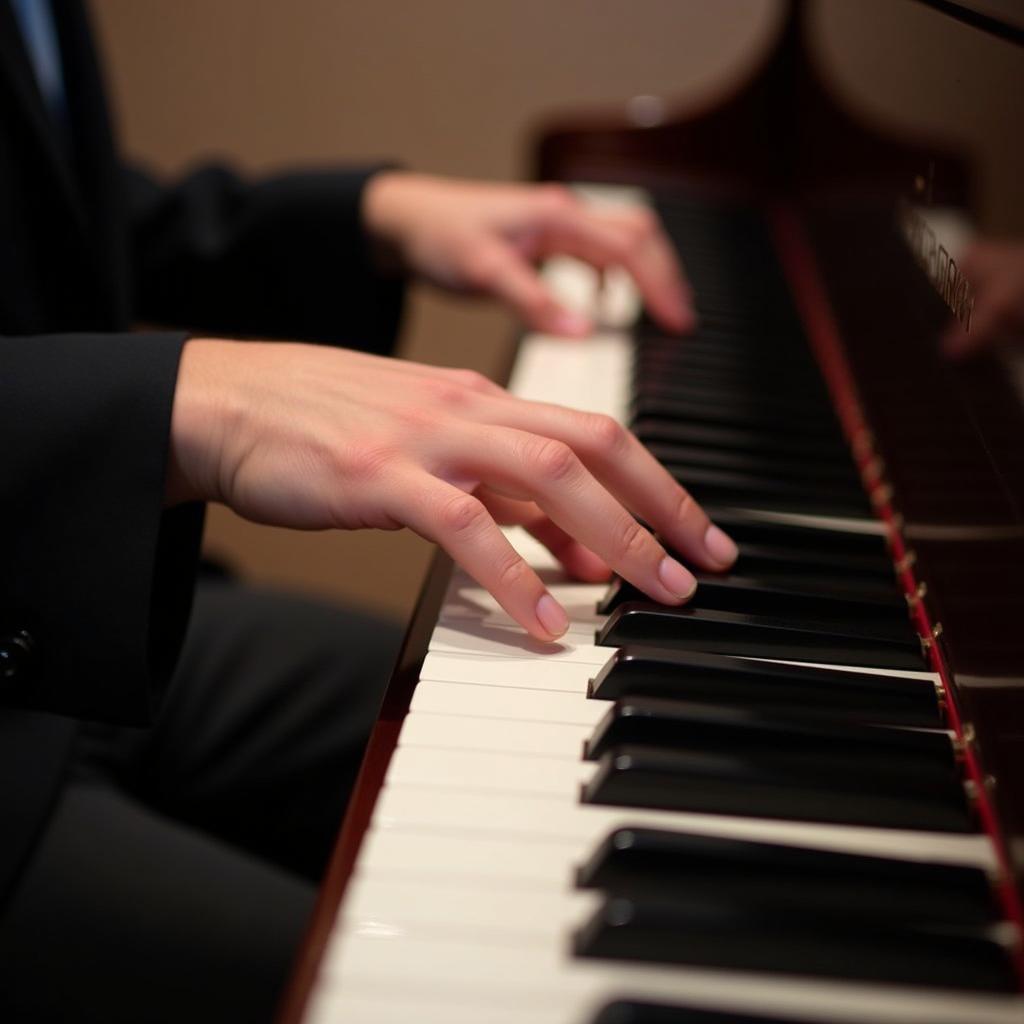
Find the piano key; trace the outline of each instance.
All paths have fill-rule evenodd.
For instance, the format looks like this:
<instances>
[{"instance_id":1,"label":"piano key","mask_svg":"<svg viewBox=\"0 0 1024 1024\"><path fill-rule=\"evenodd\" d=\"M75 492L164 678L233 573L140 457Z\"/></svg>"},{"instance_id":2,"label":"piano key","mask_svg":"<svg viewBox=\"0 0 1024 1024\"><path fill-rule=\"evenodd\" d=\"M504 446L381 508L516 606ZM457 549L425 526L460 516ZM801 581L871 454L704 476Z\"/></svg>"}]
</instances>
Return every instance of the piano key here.
<instances>
[{"instance_id":1,"label":"piano key","mask_svg":"<svg viewBox=\"0 0 1024 1024\"><path fill-rule=\"evenodd\" d=\"M404 721L399 741L403 746L433 747L439 749L464 750L571 758L578 757L583 744L592 730L588 723L546 721L536 718L486 718L426 712L418 709L408 715Z\"/></svg>"},{"instance_id":2,"label":"piano key","mask_svg":"<svg viewBox=\"0 0 1024 1024\"><path fill-rule=\"evenodd\" d=\"M924 664L919 641L915 638L905 640L873 635L856 624L843 628L781 618L696 608L692 606L672 607L638 603L620 605L595 635L598 646L620 647L630 644L708 651L723 654L765 656L802 661L829 659L848 664L870 665L882 668L922 668Z\"/></svg>"},{"instance_id":3,"label":"piano key","mask_svg":"<svg viewBox=\"0 0 1024 1024\"><path fill-rule=\"evenodd\" d=\"M515 1006L521 1018L536 1024L587 1024L602 1006L616 998L678 1002L750 1012L770 1005L775 1013L813 1020L817 1009L828 1006L830 1022L854 1022L859 1017L880 1024L1018 1024L1024 1003L1019 998L941 990L789 977L770 974L569 959L554 933L547 944L490 943L471 937L450 937L427 931L390 932L385 928L375 932L372 925L364 932L347 932L325 962L323 983L338 993L330 1008L344 1019L368 1019L344 1015L347 995L365 1000L372 995L384 1000L416 997L416 1024L447 1024L447 1008L473 1006L483 1020L490 1020L488 1006Z\"/></svg>"},{"instance_id":4,"label":"piano key","mask_svg":"<svg viewBox=\"0 0 1024 1024\"><path fill-rule=\"evenodd\" d=\"M690 602L693 607L783 616L794 614L824 622L834 620L855 622L894 635L914 636L905 600L891 584L886 591L865 594L844 589L834 581L828 585L802 581L789 583L755 576L746 561L742 560L742 571L723 573L694 572L698 585L697 596ZM629 584L617 583L602 599L597 608L603 613L609 613L621 604L650 601L643 592Z\"/></svg>"},{"instance_id":5,"label":"piano key","mask_svg":"<svg viewBox=\"0 0 1024 1024\"><path fill-rule=\"evenodd\" d=\"M805 1018L798 1021L793 1018L784 1020L775 1016L769 1017L699 1009L689 1006L633 1001L615 1001L602 1008L590 1024L825 1024L824 1020L810 1021Z\"/></svg>"},{"instance_id":6,"label":"piano key","mask_svg":"<svg viewBox=\"0 0 1024 1024\"><path fill-rule=\"evenodd\" d=\"M593 666L588 663L577 664L554 660L531 658L526 655L511 655L504 657L475 654L453 654L429 650L421 670L421 681L463 682L475 685L572 694L584 697Z\"/></svg>"},{"instance_id":7,"label":"piano key","mask_svg":"<svg viewBox=\"0 0 1024 1024\"><path fill-rule=\"evenodd\" d=\"M603 700L642 695L657 696L745 707L776 709L782 714L818 713L849 720L882 722L933 728L941 723L935 680L924 673L912 675L875 674L753 660L712 653L627 646L617 650L589 684L590 696Z\"/></svg>"},{"instance_id":8,"label":"piano key","mask_svg":"<svg viewBox=\"0 0 1024 1024\"><path fill-rule=\"evenodd\" d=\"M845 441L817 436L794 436L781 438L759 431L732 425L683 421L668 418L643 416L634 418L631 428L640 440L649 446L655 443L701 446L708 449L733 450L768 453L793 458L829 459L848 456L848 448Z\"/></svg>"},{"instance_id":9,"label":"piano key","mask_svg":"<svg viewBox=\"0 0 1024 1024\"><path fill-rule=\"evenodd\" d=\"M722 894L785 913L788 904L817 907L822 913L863 919L977 925L993 924L1001 918L990 874L973 866L915 862L894 858L873 857L780 844L754 842L666 830L634 828L615 829L577 870L577 886L625 895L678 891Z\"/></svg>"},{"instance_id":10,"label":"piano key","mask_svg":"<svg viewBox=\"0 0 1024 1024\"><path fill-rule=\"evenodd\" d=\"M831 459L787 458L739 449L719 449L676 443L669 444L662 442L647 445L649 451L666 467L704 466L743 473L766 474L795 481L836 482L848 488L861 487L860 478L848 458L842 461Z\"/></svg>"},{"instance_id":11,"label":"piano key","mask_svg":"<svg viewBox=\"0 0 1024 1024\"><path fill-rule=\"evenodd\" d=\"M618 699L587 739L583 753L588 760L598 760L609 751L625 745L687 751L729 752L740 751L758 758L777 758L786 764L806 763L808 772L849 770L854 776L869 762L872 771L948 781L960 777L953 746L948 733L833 722L820 715L788 720L775 714L723 706L705 705L647 697Z\"/></svg>"},{"instance_id":12,"label":"piano key","mask_svg":"<svg viewBox=\"0 0 1024 1024\"><path fill-rule=\"evenodd\" d=\"M784 915L756 910L728 900L668 897L643 899L612 896L575 934L574 949L578 956L686 964L722 968L815 975L885 982L1007 992L1016 990L1014 971L1005 947L983 932L905 928L854 920L820 919L792 908Z\"/></svg>"},{"instance_id":13,"label":"piano key","mask_svg":"<svg viewBox=\"0 0 1024 1024\"><path fill-rule=\"evenodd\" d=\"M631 807L647 807L890 827L905 825L925 830L972 831L975 825L963 787L958 782L942 781L907 774L896 776L874 770L873 764L863 764L859 776L821 762L810 772L806 766L748 751L723 753L669 751L632 745L612 749L602 757L593 776L583 784L582 799L586 802Z\"/></svg>"},{"instance_id":14,"label":"piano key","mask_svg":"<svg viewBox=\"0 0 1024 1024\"><path fill-rule=\"evenodd\" d=\"M733 508L717 509L716 519L739 543L753 542L786 547L794 546L803 549L843 552L882 559L891 571L891 561L886 543L884 524L872 517L808 516L796 513L758 511Z\"/></svg>"},{"instance_id":15,"label":"piano key","mask_svg":"<svg viewBox=\"0 0 1024 1024\"><path fill-rule=\"evenodd\" d=\"M863 515L871 511L868 500L860 488L851 488L833 484L825 488L779 480L765 476L692 466L670 467L668 472L704 503L729 503L749 506L756 509L779 510L812 514L847 516Z\"/></svg>"},{"instance_id":16,"label":"piano key","mask_svg":"<svg viewBox=\"0 0 1024 1024\"><path fill-rule=\"evenodd\" d=\"M519 849L556 838L572 844L572 854L566 862L550 865L549 883L558 889L568 885L572 866L585 862L612 831L627 828L649 828L735 838L868 855L901 858L911 862L973 865L991 874L998 869L992 849L984 834L939 832L834 823L829 824L692 811L627 808L578 802L578 784L592 772L592 764L565 780L564 788L525 783L512 755L484 755L474 752L425 752L409 748L397 751L406 763L397 769L381 792L373 817L374 832L394 832L406 837L395 842L418 845L425 835L439 850L435 861L448 873L473 863L475 875L495 847L487 844L481 853L475 853L476 840L504 842L508 856L496 857L485 872L489 879L517 872L515 862ZM425 875L431 874L424 861L417 861L414 869ZM439 762L450 762L453 768L439 772ZM372 861L367 860L368 870L378 870Z\"/></svg>"},{"instance_id":17,"label":"piano key","mask_svg":"<svg viewBox=\"0 0 1024 1024\"><path fill-rule=\"evenodd\" d=\"M430 651L451 654L486 655L497 657L532 654L554 662L600 665L607 659L608 651L593 643L593 633L588 634L588 643L580 642L580 634L571 633L557 642L548 644L533 640L523 633L521 627L492 625L466 620L457 627L441 624L435 629L430 644Z\"/></svg>"},{"instance_id":18,"label":"piano key","mask_svg":"<svg viewBox=\"0 0 1024 1024\"><path fill-rule=\"evenodd\" d=\"M571 723L590 728L595 726L604 713L604 707L598 702L581 700L578 691L549 691L511 686L489 686L471 682L452 682L421 679L415 690L410 705L410 711L476 717Z\"/></svg>"}]
</instances>

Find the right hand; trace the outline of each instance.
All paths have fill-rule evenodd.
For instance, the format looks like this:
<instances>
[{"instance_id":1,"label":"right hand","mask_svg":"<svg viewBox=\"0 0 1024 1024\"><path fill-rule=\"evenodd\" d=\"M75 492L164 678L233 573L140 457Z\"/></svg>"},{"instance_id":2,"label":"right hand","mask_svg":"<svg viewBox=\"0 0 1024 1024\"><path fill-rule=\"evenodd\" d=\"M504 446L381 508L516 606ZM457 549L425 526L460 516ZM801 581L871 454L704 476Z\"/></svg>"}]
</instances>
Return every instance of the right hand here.
<instances>
[{"instance_id":1,"label":"right hand","mask_svg":"<svg viewBox=\"0 0 1024 1024\"><path fill-rule=\"evenodd\" d=\"M408 528L443 547L535 638L549 642L565 632L567 615L498 528L497 521L522 523L548 547L572 575L596 581L614 570L658 601L677 605L692 596L696 581L633 517L641 517L691 563L708 570L726 569L736 558L735 546L629 432L608 417L520 399L471 371L442 369L331 348L300 344L194 339L185 344L173 409L167 501L219 500L249 520L294 528Z\"/></svg>"}]
</instances>

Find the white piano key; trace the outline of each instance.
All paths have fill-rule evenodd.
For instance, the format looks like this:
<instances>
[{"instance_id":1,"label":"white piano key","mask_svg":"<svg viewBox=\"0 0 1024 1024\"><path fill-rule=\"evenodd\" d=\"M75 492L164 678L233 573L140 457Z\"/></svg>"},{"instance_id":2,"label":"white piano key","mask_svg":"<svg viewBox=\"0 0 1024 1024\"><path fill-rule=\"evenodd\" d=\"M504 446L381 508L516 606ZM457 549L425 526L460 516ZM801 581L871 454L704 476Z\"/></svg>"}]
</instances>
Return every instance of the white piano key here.
<instances>
[{"instance_id":1,"label":"white piano key","mask_svg":"<svg viewBox=\"0 0 1024 1024\"><path fill-rule=\"evenodd\" d=\"M593 730L592 725L567 722L551 722L505 718L489 718L415 711L406 717L401 731L400 744L406 747L414 746L523 755L543 755L579 758L584 743Z\"/></svg>"},{"instance_id":2,"label":"white piano key","mask_svg":"<svg viewBox=\"0 0 1024 1024\"><path fill-rule=\"evenodd\" d=\"M451 654L483 654L497 657L531 655L544 660L580 663L593 666L603 666L612 652L609 648L596 646L591 635L590 643L580 642L571 635L555 643L542 643L531 638L520 628L506 628L495 626L483 626L477 623L467 622L457 628L441 624L435 629L428 650Z\"/></svg>"},{"instance_id":3,"label":"white piano key","mask_svg":"<svg viewBox=\"0 0 1024 1024\"><path fill-rule=\"evenodd\" d=\"M514 1002L504 1007L477 1000L458 1002L458 996L436 998L436 993L425 1001L421 994L408 994L391 990L354 991L321 984L314 990L304 1018L306 1024L435 1024L524 1024L522 1010ZM590 1024L586 1017L566 1018L561 1008L542 1008L531 1012L529 1024Z\"/></svg>"},{"instance_id":4,"label":"white piano key","mask_svg":"<svg viewBox=\"0 0 1024 1024\"><path fill-rule=\"evenodd\" d=\"M495 884L540 887L552 894L568 890L571 859L576 850L576 842L556 837L541 837L537 842L517 844L513 853L504 837L435 834L425 831L415 833L415 842L411 841L409 833L397 830L371 828L365 836L358 873L360 877L387 878L428 881L437 878L461 879L468 884Z\"/></svg>"},{"instance_id":5,"label":"white piano key","mask_svg":"<svg viewBox=\"0 0 1024 1024\"><path fill-rule=\"evenodd\" d=\"M542 794L573 792L593 774L596 765L580 761L578 751L559 756L520 756L512 754L453 749L436 749L402 744L401 740L391 760L386 777L387 785L399 786L405 784L454 788L472 792Z\"/></svg>"},{"instance_id":6,"label":"white piano key","mask_svg":"<svg viewBox=\"0 0 1024 1024\"><path fill-rule=\"evenodd\" d=\"M429 680L421 679L417 685L410 706L410 711L440 714L551 722L571 723L593 728L608 711L608 706L605 702L581 700L578 692L547 691L513 686L489 686L471 683Z\"/></svg>"},{"instance_id":7,"label":"white piano key","mask_svg":"<svg viewBox=\"0 0 1024 1024\"><path fill-rule=\"evenodd\" d=\"M371 934L384 928L392 933L424 928L454 937L478 934L507 940L510 935L524 942L557 942L557 932L562 920L582 920L597 909L601 898L596 892L566 888L557 892L526 887L468 887L460 877L434 877L428 887L418 882L374 875L354 877L340 912L346 928L357 934Z\"/></svg>"},{"instance_id":8,"label":"white piano key","mask_svg":"<svg viewBox=\"0 0 1024 1024\"><path fill-rule=\"evenodd\" d=\"M592 664L534 657L520 653L503 657L487 655L433 651L427 654L421 672L421 681L440 681L468 683L483 686L512 687L542 691L570 693L585 699L587 684L600 667ZM614 653L612 649L606 649L606 661Z\"/></svg>"},{"instance_id":9,"label":"white piano key","mask_svg":"<svg viewBox=\"0 0 1024 1024\"><path fill-rule=\"evenodd\" d=\"M1019 1024L1024 1002L1016 997L979 996L946 990L833 982L745 972L572 960L564 942L552 949L529 944L450 939L431 934L382 935L348 935L325 963L325 982L354 994L385 992L419 996L424 1002L416 1021L425 1021L433 1004L517 1007L524 1022L545 1019L537 1014L552 1014L548 1019L569 1022L584 1021L606 1002L616 998L660 1000L738 1012L761 1012L839 1022L871 1020L875 1024L966 1024Z\"/></svg>"},{"instance_id":10,"label":"white piano key","mask_svg":"<svg viewBox=\"0 0 1024 1024\"><path fill-rule=\"evenodd\" d=\"M569 407L604 413L622 420L627 404L625 385L630 378L633 342L625 332L603 330L590 337L585 345L569 343L564 339L533 333L523 339L509 388L514 394L533 400L553 402Z\"/></svg>"},{"instance_id":11,"label":"white piano key","mask_svg":"<svg viewBox=\"0 0 1024 1024\"><path fill-rule=\"evenodd\" d=\"M993 873L997 868L994 852L986 836L835 825L701 813L606 807L579 803L576 790L569 788L549 795L506 792L498 800L492 791L484 794L428 785L408 784L383 788L372 819L375 828L389 831L487 837L501 835L512 845L558 838L578 844L574 864L583 861L615 828L658 828L755 841L772 842L853 853L894 857L910 861L954 863L976 866Z\"/></svg>"}]
</instances>

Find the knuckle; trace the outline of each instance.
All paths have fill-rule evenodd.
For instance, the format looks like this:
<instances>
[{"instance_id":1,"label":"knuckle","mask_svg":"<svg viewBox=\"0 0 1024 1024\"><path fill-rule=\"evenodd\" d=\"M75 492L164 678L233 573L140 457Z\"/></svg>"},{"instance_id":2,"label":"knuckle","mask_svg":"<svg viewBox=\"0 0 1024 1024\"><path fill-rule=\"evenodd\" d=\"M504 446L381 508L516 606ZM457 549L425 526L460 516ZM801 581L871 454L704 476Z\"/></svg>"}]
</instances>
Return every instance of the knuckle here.
<instances>
[{"instance_id":1,"label":"knuckle","mask_svg":"<svg viewBox=\"0 0 1024 1024\"><path fill-rule=\"evenodd\" d=\"M478 392L487 392L495 390L497 386L483 374L477 371L468 369L457 369L452 372L452 380L467 390Z\"/></svg>"},{"instance_id":2,"label":"knuckle","mask_svg":"<svg viewBox=\"0 0 1024 1024\"><path fill-rule=\"evenodd\" d=\"M651 210L645 207L639 207L633 211L632 222L635 230L642 235L650 235L656 232L659 228L659 221L655 213Z\"/></svg>"},{"instance_id":3,"label":"knuckle","mask_svg":"<svg viewBox=\"0 0 1024 1024\"><path fill-rule=\"evenodd\" d=\"M468 494L462 493L450 497L443 501L438 511L439 523L446 534L459 536L471 533L480 528L487 515L486 509L479 500Z\"/></svg>"},{"instance_id":4,"label":"knuckle","mask_svg":"<svg viewBox=\"0 0 1024 1024\"><path fill-rule=\"evenodd\" d=\"M487 289L494 285L500 278L503 272L502 261L490 252L474 252L466 254L463 273L470 287L481 289Z\"/></svg>"},{"instance_id":5,"label":"knuckle","mask_svg":"<svg viewBox=\"0 0 1024 1024\"><path fill-rule=\"evenodd\" d=\"M556 183L546 183L538 186L537 192L544 205L549 209L556 212L564 211L575 206L577 201L570 189L564 185Z\"/></svg>"},{"instance_id":6,"label":"knuckle","mask_svg":"<svg viewBox=\"0 0 1024 1024\"><path fill-rule=\"evenodd\" d=\"M496 585L500 590L505 591L518 589L528 577L531 571L525 562L520 556L513 554L506 562L498 567L496 579Z\"/></svg>"},{"instance_id":7,"label":"knuckle","mask_svg":"<svg viewBox=\"0 0 1024 1024\"><path fill-rule=\"evenodd\" d=\"M578 462L576 455L568 445L555 439L541 438L536 441L527 452L527 459L536 473L543 479L549 482L560 482L575 472Z\"/></svg>"},{"instance_id":8,"label":"knuckle","mask_svg":"<svg viewBox=\"0 0 1024 1024\"><path fill-rule=\"evenodd\" d=\"M419 384L432 403L449 408L453 408L463 404L468 396L468 391L462 383L447 377L426 378Z\"/></svg>"},{"instance_id":9,"label":"knuckle","mask_svg":"<svg viewBox=\"0 0 1024 1024\"><path fill-rule=\"evenodd\" d=\"M581 424L584 433L588 440L588 447L597 454L603 456L613 456L619 454L625 447L627 435L626 429L612 417L604 414L590 413L584 413Z\"/></svg>"},{"instance_id":10,"label":"knuckle","mask_svg":"<svg viewBox=\"0 0 1024 1024\"><path fill-rule=\"evenodd\" d=\"M391 445L365 442L351 445L336 451L335 464L340 475L350 482L366 483L378 478L388 466L394 462L397 453Z\"/></svg>"},{"instance_id":11,"label":"knuckle","mask_svg":"<svg viewBox=\"0 0 1024 1024\"><path fill-rule=\"evenodd\" d=\"M615 545L616 558L627 561L641 555L646 549L650 542L650 534L635 520L627 516L619 527Z\"/></svg>"},{"instance_id":12,"label":"knuckle","mask_svg":"<svg viewBox=\"0 0 1024 1024\"><path fill-rule=\"evenodd\" d=\"M706 515L691 494L683 488L678 488L675 498L673 514L675 522L692 522L699 526L702 520L707 520Z\"/></svg>"}]
</instances>

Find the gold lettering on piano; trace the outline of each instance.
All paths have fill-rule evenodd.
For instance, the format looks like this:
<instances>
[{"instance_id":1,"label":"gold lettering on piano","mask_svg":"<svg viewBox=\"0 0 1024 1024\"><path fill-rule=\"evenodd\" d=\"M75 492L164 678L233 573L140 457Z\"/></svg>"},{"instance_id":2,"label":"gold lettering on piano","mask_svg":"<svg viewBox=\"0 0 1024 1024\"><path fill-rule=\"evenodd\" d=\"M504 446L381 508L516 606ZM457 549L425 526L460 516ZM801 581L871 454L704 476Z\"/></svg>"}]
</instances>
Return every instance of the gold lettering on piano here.
<instances>
[{"instance_id":1,"label":"gold lettering on piano","mask_svg":"<svg viewBox=\"0 0 1024 1024\"><path fill-rule=\"evenodd\" d=\"M897 218L901 233L913 256L943 301L966 331L970 331L971 318L974 306L974 294L969 282L947 250L938 240L934 231L916 207L904 200L898 205Z\"/></svg>"}]
</instances>

